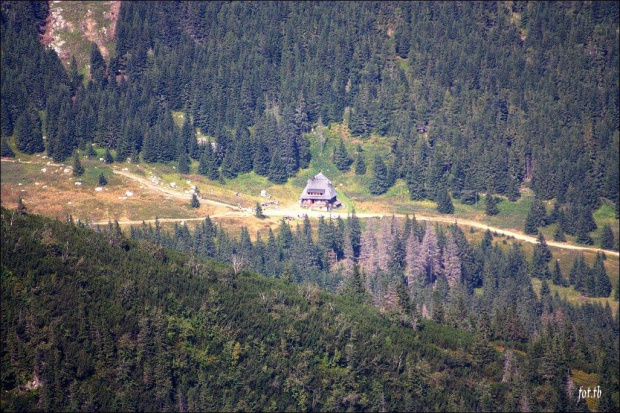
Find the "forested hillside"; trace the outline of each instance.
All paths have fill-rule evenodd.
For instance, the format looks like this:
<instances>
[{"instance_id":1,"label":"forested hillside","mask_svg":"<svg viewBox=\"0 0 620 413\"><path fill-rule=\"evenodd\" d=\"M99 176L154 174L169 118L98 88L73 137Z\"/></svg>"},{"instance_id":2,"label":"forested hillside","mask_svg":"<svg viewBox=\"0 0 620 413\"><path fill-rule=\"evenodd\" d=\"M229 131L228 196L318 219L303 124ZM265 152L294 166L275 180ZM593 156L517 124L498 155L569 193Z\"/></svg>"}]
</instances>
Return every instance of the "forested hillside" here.
<instances>
[{"instance_id":1,"label":"forested hillside","mask_svg":"<svg viewBox=\"0 0 620 413\"><path fill-rule=\"evenodd\" d=\"M46 7L40 3L2 3L2 136L14 136L17 149L29 153L43 150L38 119L45 118L46 152L57 161L67 159L77 147L86 150L91 142L112 150L117 159L188 163L191 157L200 163L198 172L212 179L229 179L251 170L281 184L311 160L306 132L316 125L343 122L362 143L370 134L390 136L390 155L377 158L369 172L378 175L369 188L372 194L382 194L400 177L408 182L411 200L458 198L477 192L502 194L513 200L520 196L520 185L529 185L541 200L555 199L567 218L569 231L590 232L592 214L604 197L618 204L619 95L618 90L618 4L613 2L249 2L207 2L167 3L123 2L116 27L116 49L108 65L94 44L88 84L85 88L74 64L66 74L54 53L39 44L36 29L46 17ZM340 152L333 157L338 169L350 167L354 157ZM172 111L189 113L181 129L173 124ZM196 141L196 128L215 146Z\"/></svg>"},{"instance_id":2,"label":"forested hillside","mask_svg":"<svg viewBox=\"0 0 620 413\"><path fill-rule=\"evenodd\" d=\"M484 197L486 216L503 218L519 205L525 232L539 237L536 246L454 225L433 225L408 215L368 219L360 221L351 202L348 218L305 219L271 228L257 215L237 222L262 225L232 231L208 217L191 230L183 223L170 231L144 223L123 232L117 222L98 228L67 218L66 224L28 213L21 197L16 211L1 208L2 284L0 409L4 410L280 411L311 410L618 411L619 399L618 259L599 253L550 250L544 236L587 244L597 241L604 250L618 249L620 115L618 2L122 2L108 56L93 43L86 77L72 58L67 70L42 38L50 21L48 2L6 2L1 3L1 157L28 157L3 171L35 174L4 193L32 196L48 186L73 187L61 164L54 179L36 164L48 161L28 155L44 153L52 164L73 160L73 178L91 167L83 181L128 195L120 177L168 175L162 187L189 205L175 182L215 183L220 189L249 176L243 187L258 191L257 180L287 192L314 170L332 168L343 203L348 190L382 203L402 187L399 208L426 202L451 215L458 206L477 204ZM602 397L578 400L578 388L601 385ZM236 186L225 203L242 203ZM157 202L163 194L133 200ZM200 205L194 193L192 211Z\"/></svg>"},{"instance_id":3,"label":"forested hillside","mask_svg":"<svg viewBox=\"0 0 620 413\"><path fill-rule=\"evenodd\" d=\"M412 323L412 308L402 301L399 309L382 312L363 304L361 294L333 296L307 284L299 288L284 281L272 280L189 255L178 254L153 243L127 239L114 224L97 232L83 226L2 209L2 369L1 394L3 410L226 410L430 410L586 410L585 402L575 400L580 377L594 372L604 392L598 403L599 412L617 409L618 329L609 309L588 305L577 308L548 295L530 296L529 305L544 315L544 324L536 335L530 335L511 305L498 310L505 313L504 337L497 337L495 325L484 310L474 314L445 312L445 322L434 313L437 322L422 320ZM472 333L437 324L458 319L457 326ZM515 276L506 283L529 285L528 280Z\"/></svg>"}]
</instances>

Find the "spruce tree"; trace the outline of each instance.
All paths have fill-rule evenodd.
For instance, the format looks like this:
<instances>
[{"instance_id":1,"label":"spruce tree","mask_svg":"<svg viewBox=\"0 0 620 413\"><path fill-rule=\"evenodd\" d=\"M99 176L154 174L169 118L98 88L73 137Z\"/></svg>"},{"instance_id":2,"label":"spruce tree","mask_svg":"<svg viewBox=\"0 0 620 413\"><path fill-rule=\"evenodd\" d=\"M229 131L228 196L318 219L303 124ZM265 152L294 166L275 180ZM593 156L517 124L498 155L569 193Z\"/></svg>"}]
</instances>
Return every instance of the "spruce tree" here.
<instances>
[{"instance_id":1,"label":"spruce tree","mask_svg":"<svg viewBox=\"0 0 620 413\"><path fill-rule=\"evenodd\" d=\"M537 239L537 243L534 251L538 251L539 255L544 262L547 263L551 260L552 256L552 254L547 244L543 234L539 231Z\"/></svg>"},{"instance_id":2,"label":"spruce tree","mask_svg":"<svg viewBox=\"0 0 620 413\"><path fill-rule=\"evenodd\" d=\"M214 181L219 180L222 178L218 168L215 152L212 149L211 143L207 143L207 147L205 148L207 176L209 179Z\"/></svg>"},{"instance_id":3,"label":"spruce tree","mask_svg":"<svg viewBox=\"0 0 620 413\"><path fill-rule=\"evenodd\" d=\"M90 69L91 80L98 87L105 86L106 76L106 64L104 59L96 43L94 41L91 46Z\"/></svg>"},{"instance_id":4,"label":"spruce tree","mask_svg":"<svg viewBox=\"0 0 620 413\"><path fill-rule=\"evenodd\" d=\"M373 176L370 185L370 193L373 195L379 195L385 193L389 188L389 181L388 172L386 167L380 155L376 154L374 161Z\"/></svg>"},{"instance_id":5,"label":"spruce tree","mask_svg":"<svg viewBox=\"0 0 620 413\"><path fill-rule=\"evenodd\" d=\"M113 158L109 149L110 148L106 148L106 151L104 155L104 163L109 164L113 163L114 162L114 158Z\"/></svg>"},{"instance_id":6,"label":"spruce tree","mask_svg":"<svg viewBox=\"0 0 620 413\"><path fill-rule=\"evenodd\" d=\"M495 198L492 194L488 193L487 194L485 200L485 211L486 215L493 216L498 214L499 210L497 206L497 202Z\"/></svg>"},{"instance_id":7,"label":"spruce tree","mask_svg":"<svg viewBox=\"0 0 620 413\"><path fill-rule=\"evenodd\" d=\"M37 112L34 107L29 107L17 120L15 130L16 147L20 151L27 154L32 154L41 152L45 149L42 137L41 128L41 123Z\"/></svg>"},{"instance_id":8,"label":"spruce tree","mask_svg":"<svg viewBox=\"0 0 620 413\"><path fill-rule=\"evenodd\" d=\"M563 277L559 263L559 259L558 261L557 258L554 264L554 268L552 274L552 281L554 285L563 286L567 286L568 282Z\"/></svg>"},{"instance_id":9,"label":"spruce tree","mask_svg":"<svg viewBox=\"0 0 620 413\"><path fill-rule=\"evenodd\" d=\"M539 198L535 198L532 203L530 210L530 215L531 213L533 219L536 226L537 227L546 225L546 221L547 214L545 206L543 202Z\"/></svg>"},{"instance_id":10,"label":"spruce tree","mask_svg":"<svg viewBox=\"0 0 620 413\"><path fill-rule=\"evenodd\" d=\"M614 249L615 243L614 235L610 225L609 224L605 224L602 231L601 240L601 248L604 249Z\"/></svg>"},{"instance_id":11,"label":"spruce tree","mask_svg":"<svg viewBox=\"0 0 620 413\"><path fill-rule=\"evenodd\" d=\"M356 157L355 166L354 164L355 170L355 174L358 175L365 175L366 173L366 165L364 159L364 158L361 152L358 152Z\"/></svg>"},{"instance_id":12,"label":"spruce tree","mask_svg":"<svg viewBox=\"0 0 620 413\"><path fill-rule=\"evenodd\" d=\"M23 215L27 213L27 208L23 202L23 200L20 195L20 198L19 196L16 209L16 213L19 215Z\"/></svg>"},{"instance_id":13,"label":"spruce tree","mask_svg":"<svg viewBox=\"0 0 620 413\"><path fill-rule=\"evenodd\" d=\"M538 232L538 241L534 250L532 262L532 271L534 276L541 279L547 279L552 278L547 264L550 260L552 255L541 232Z\"/></svg>"},{"instance_id":14,"label":"spruce tree","mask_svg":"<svg viewBox=\"0 0 620 413\"><path fill-rule=\"evenodd\" d=\"M262 219L266 218L266 217L263 212L260 202L258 202L256 203L255 212L255 216L260 219Z\"/></svg>"},{"instance_id":15,"label":"spruce tree","mask_svg":"<svg viewBox=\"0 0 620 413\"><path fill-rule=\"evenodd\" d=\"M74 154L73 165L73 176L77 177L83 175L84 171L84 169L81 164L80 160L79 155L76 150Z\"/></svg>"},{"instance_id":16,"label":"spruce tree","mask_svg":"<svg viewBox=\"0 0 620 413\"><path fill-rule=\"evenodd\" d=\"M234 153L231 147L226 153L222 162L221 169L221 173L224 178L229 179L233 179L237 177L237 171L235 163Z\"/></svg>"},{"instance_id":17,"label":"spruce tree","mask_svg":"<svg viewBox=\"0 0 620 413\"><path fill-rule=\"evenodd\" d=\"M580 218L576 226L576 242L581 244L592 245L593 241L589 234L589 232L587 229L587 224L584 219L585 218Z\"/></svg>"},{"instance_id":18,"label":"spruce tree","mask_svg":"<svg viewBox=\"0 0 620 413\"><path fill-rule=\"evenodd\" d=\"M13 135L13 122L10 115L8 105L4 98L4 93L0 99L0 117L1 115L0 124L0 137L8 137Z\"/></svg>"},{"instance_id":19,"label":"spruce tree","mask_svg":"<svg viewBox=\"0 0 620 413\"><path fill-rule=\"evenodd\" d=\"M263 143L262 139L258 138L256 142L256 148L255 146L253 165L254 170L258 175L263 176L268 176L269 172L270 161L269 150L267 146Z\"/></svg>"},{"instance_id":20,"label":"spruce tree","mask_svg":"<svg viewBox=\"0 0 620 413\"><path fill-rule=\"evenodd\" d=\"M406 178L409 194L411 200L422 200L426 197L424 185L425 179L424 181L423 169L417 161L408 169L407 173Z\"/></svg>"},{"instance_id":21,"label":"spruce tree","mask_svg":"<svg viewBox=\"0 0 620 413\"><path fill-rule=\"evenodd\" d=\"M0 156L3 157L13 158L15 155L11 148L6 139L2 138L1 141L0 146L1 144L0 153L1 151Z\"/></svg>"},{"instance_id":22,"label":"spruce tree","mask_svg":"<svg viewBox=\"0 0 620 413\"><path fill-rule=\"evenodd\" d=\"M437 191L437 209L439 213L446 214L454 214L454 208L449 195L445 187L441 186Z\"/></svg>"},{"instance_id":23,"label":"spruce tree","mask_svg":"<svg viewBox=\"0 0 620 413\"><path fill-rule=\"evenodd\" d=\"M612 290L611 282L606 272L602 255L597 253L596 259L592 269L594 279L595 289L594 287L595 296L600 297L609 297Z\"/></svg>"},{"instance_id":24,"label":"spruce tree","mask_svg":"<svg viewBox=\"0 0 620 413\"><path fill-rule=\"evenodd\" d=\"M235 165L237 173L247 173L253 170L253 164L254 154L253 152L254 148L250 139L250 131L244 126L238 126L235 135L235 150L234 155Z\"/></svg>"},{"instance_id":25,"label":"spruce tree","mask_svg":"<svg viewBox=\"0 0 620 413\"><path fill-rule=\"evenodd\" d=\"M529 211L526 217L525 225L524 230L525 233L531 235L536 234L538 230L537 222L535 217L533 213Z\"/></svg>"},{"instance_id":26,"label":"spruce tree","mask_svg":"<svg viewBox=\"0 0 620 413\"><path fill-rule=\"evenodd\" d=\"M194 194L193 192L192 197L190 203L190 207L193 208L198 208L200 207L200 203L195 192Z\"/></svg>"},{"instance_id":27,"label":"spruce tree","mask_svg":"<svg viewBox=\"0 0 620 413\"><path fill-rule=\"evenodd\" d=\"M181 174L188 174L190 171L189 163L190 161L189 156L186 151L181 151L181 154L179 155L178 164L178 172Z\"/></svg>"},{"instance_id":28,"label":"spruce tree","mask_svg":"<svg viewBox=\"0 0 620 413\"><path fill-rule=\"evenodd\" d=\"M363 150L360 144L358 144L356 148L356 156L354 164L355 171L356 175L365 175L366 173L366 165L364 157L362 154Z\"/></svg>"},{"instance_id":29,"label":"spruce tree","mask_svg":"<svg viewBox=\"0 0 620 413\"><path fill-rule=\"evenodd\" d=\"M108 182L103 173L102 171L99 176L99 184L100 186L104 186L107 185Z\"/></svg>"},{"instance_id":30,"label":"spruce tree","mask_svg":"<svg viewBox=\"0 0 620 413\"><path fill-rule=\"evenodd\" d=\"M87 154L88 158L91 159L96 157L97 155L97 153L94 148L94 146L92 143L88 145Z\"/></svg>"},{"instance_id":31,"label":"spruce tree","mask_svg":"<svg viewBox=\"0 0 620 413\"><path fill-rule=\"evenodd\" d=\"M283 184L287 182L288 178L286 168L279 155L275 153L271 160L269 171L268 179L272 182L278 184Z\"/></svg>"},{"instance_id":32,"label":"spruce tree","mask_svg":"<svg viewBox=\"0 0 620 413\"><path fill-rule=\"evenodd\" d=\"M554 241L561 242L566 242L566 238L563 230L561 225L559 223L554 233Z\"/></svg>"},{"instance_id":33,"label":"spruce tree","mask_svg":"<svg viewBox=\"0 0 620 413\"><path fill-rule=\"evenodd\" d=\"M206 151L204 149L200 157L199 162L197 173L201 175L207 176L208 172L208 163Z\"/></svg>"},{"instance_id":34,"label":"spruce tree","mask_svg":"<svg viewBox=\"0 0 620 413\"><path fill-rule=\"evenodd\" d=\"M343 172L348 171L352 162L351 158L349 156L343 141L341 138L338 148L334 148L333 161L337 169Z\"/></svg>"}]
</instances>

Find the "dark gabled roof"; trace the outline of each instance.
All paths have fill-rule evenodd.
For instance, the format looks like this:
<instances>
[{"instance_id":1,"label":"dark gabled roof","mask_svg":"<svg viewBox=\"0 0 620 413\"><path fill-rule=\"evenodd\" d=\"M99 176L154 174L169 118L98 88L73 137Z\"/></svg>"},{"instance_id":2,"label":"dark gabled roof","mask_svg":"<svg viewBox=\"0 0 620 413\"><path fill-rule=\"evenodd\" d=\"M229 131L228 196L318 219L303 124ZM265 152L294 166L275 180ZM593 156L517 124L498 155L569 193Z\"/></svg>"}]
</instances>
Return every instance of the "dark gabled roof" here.
<instances>
[{"instance_id":1,"label":"dark gabled roof","mask_svg":"<svg viewBox=\"0 0 620 413\"><path fill-rule=\"evenodd\" d=\"M321 173L320 173L315 176L307 181L307 184L299 199L327 200L330 200L338 195L328 178ZM309 192L314 193L318 193L321 195L309 195Z\"/></svg>"}]
</instances>

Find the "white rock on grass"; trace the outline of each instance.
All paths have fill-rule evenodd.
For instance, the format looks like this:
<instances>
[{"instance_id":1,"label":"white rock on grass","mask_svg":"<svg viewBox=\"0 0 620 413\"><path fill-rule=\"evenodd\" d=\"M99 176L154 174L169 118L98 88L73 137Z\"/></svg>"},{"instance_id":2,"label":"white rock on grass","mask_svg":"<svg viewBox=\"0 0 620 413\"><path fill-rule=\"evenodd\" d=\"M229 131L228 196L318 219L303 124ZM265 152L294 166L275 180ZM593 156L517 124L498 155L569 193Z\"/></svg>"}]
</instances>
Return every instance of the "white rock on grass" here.
<instances>
[{"instance_id":1,"label":"white rock on grass","mask_svg":"<svg viewBox=\"0 0 620 413\"><path fill-rule=\"evenodd\" d=\"M78 181L76 182L75 183L76 186L81 186L82 184L82 183Z\"/></svg>"},{"instance_id":2,"label":"white rock on grass","mask_svg":"<svg viewBox=\"0 0 620 413\"><path fill-rule=\"evenodd\" d=\"M129 168L126 167L122 168L122 171L128 171L128 169Z\"/></svg>"},{"instance_id":3,"label":"white rock on grass","mask_svg":"<svg viewBox=\"0 0 620 413\"><path fill-rule=\"evenodd\" d=\"M99 159L102 163L104 160L104 158L99 158Z\"/></svg>"},{"instance_id":4,"label":"white rock on grass","mask_svg":"<svg viewBox=\"0 0 620 413\"><path fill-rule=\"evenodd\" d=\"M49 187L46 185L45 185L41 188L46 189Z\"/></svg>"},{"instance_id":5,"label":"white rock on grass","mask_svg":"<svg viewBox=\"0 0 620 413\"><path fill-rule=\"evenodd\" d=\"M176 188L177 186L178 185L174 182L171 182L170 185L172 188Z\"/></svg>"},{"instance_id":6,"label":"white rock on grass","mask_svg":"<svg viewBox=\"0 0 620 413\"><path fill-rule=\"evenodd\" d=\"M46 173L47 172L47 168L43 168L42 167L41 172Z\"/></svg>"},{"instance_id":7,"label":"white rock on grass","mask_svg":"<svg viewBox=\"0 0 620 413\"><path fill-rule=\"evenodd\" d=\"M126 196L129 197L134 195L135 194L131 191L126 191Z\"/></svg>"},{"instance_id":8,"label":"white rock on grass","mask_svg":"<svg viewBox=\"0 0 620 413\"><path fill-rule=\"evenodd\" d=\"M71 169L67 168L66 167L63 171L63 173L67 174L71 172Z\"/></svg>"},{"instance_id":9,"label":"white rock on grass","mask_svg":"<svg viewBox=\"0 0 620 413\"><path fill-rule=\"evenodd\" d=\"M103 187L97 187L96 186L95 191L99 192L103 191Z\"/></svg>"}]
</instances>

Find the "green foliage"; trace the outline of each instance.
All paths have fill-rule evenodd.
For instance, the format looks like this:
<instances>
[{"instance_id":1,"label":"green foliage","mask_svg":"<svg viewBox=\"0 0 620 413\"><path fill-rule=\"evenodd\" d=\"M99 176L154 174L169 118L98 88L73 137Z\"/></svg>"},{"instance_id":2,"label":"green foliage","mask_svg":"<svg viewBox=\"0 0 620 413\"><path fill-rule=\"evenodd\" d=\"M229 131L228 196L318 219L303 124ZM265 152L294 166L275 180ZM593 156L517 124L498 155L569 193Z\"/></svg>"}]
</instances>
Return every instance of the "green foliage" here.
<instances>
[{"instance_id":1,"label":"green foliage","mask_svg":"<svg viewBox=\"0 0 620 413\"><path fill-rule=\"evenodd\" d=\"M106 178L103 173L102 171L99 176L98 181L100 186L104 186L107 185L108 182Z\"/></svg>"},{"instance_id":2,"label":"green foliage","mask_svg":"<svg viewBox=\"0 0 620 413\"><path fill-rule=\"evenodd\" d=\"M285 165L284 164L280 157L276 155L272 157L269 169L268 179L272 182L278 184L282 184L287 182L288 178Z\"/></svg>"},{"instance_id":3,"label":"green foliage","mask_svg":"<svg viewBox=\"0 0 620 413\"><path fill-rule=\"evenodd\" d=\"M266 217L263 212L262 207L259 202L257 202L255 208L255 216L260 219L262 219L266 218Z\"/></svg>"},{"instance_id":4,"label":"green foliage","mask_svg":"<svg viewBox=\"0 0 620 413\"><path fill-rule=\"evenodd\" d=\"M408 169L406 178L407 182L407 185L411 201L412 200L421 200L425 199L426 195L424 185L424 179L423 170L417 162Z\"/></svg>"},{"instance_id":5,"label":"green foliage","mask_svg":"<svg viewBox=\"0 0 620 413\"><path fill-rule=\"evenodd\" d=\"M192 193L192 197L190 203L190 207L193 208L198 208L200 207L200 203L197 197L196 193Z\"/></svg>"},{"instance_id":6,"label":"green foliage","mask_svg":"<svg viewBox=\"0 0 620 413\"><path fill-rule=\"evenodd\" d=\"M8 143L6 139L2 138L0 144L0 156L3 157L14 158L15 154Z\"/></svg>"},{"instance_id":7,"label":"green foliage","mask_svg":"<svg viewBox=\"0 0 620 413\"><path fill-rule=\"evenodd\" d=\"M190 171L190 167L189 165L190 161L188 153L184 151L179 155L178 164L178 172L181 174L188 174Z\"/></svg>"},{"instance_id":8,"label":"green foliage","mask_svg":"<svg viewBox=\"0 0 620 413\"><path fill-rule=\"evenodd\" d=\"M488 193L485 198L485 214L489 216L493 216L498 214L499 210L497 206L497 202L495 198L492 194Z\"/></svg>"},{"instance_id":9,"label":"green foliage","mask_svg":"<svg viewBox=\"0 0 620 413\"><path fill-rule=\"evenodd\" d=\"M104 159L104 163L109 164L113 163L114 162L114 158L113 158L109 149L110 148L106 148L103 159Z\"/></svg>"},{"instance_id":10,"label":"green foliage","mask_svg":"<svg viewBox=\"0 0 620 413\"><path fill-rule=\"evenodd\" d=\"M307 132L317 133L325 124L346 128L372 148L380 140L390 152L382 161L388 166L387 188L400 178L407 180L412 200L436 199L436 190L443 185L457 200L464 192L493 193L517 200L521 184L528 182L540 201L555 198L560 205L569 202L595 210L603 198L617 200L619 187L617 121L618 111L613 92L618 89L616 10L606 5L574 5L567 14L564 6L546 2L512 6L472 4L456 7L452 4L416 2L301 4L192 4L175 9L166 4L123 3L108 66L95 42L90 47L90 83L82 85L77 67L89 62L72 60L66 72L58 55L41 44L38 31L48 16L49 6L42 3L11 4L2 10L2 137L15 136L18 150L36 134L18 127L20 117L44 114L48 154L56 160L67 159L75 148L94 142L115 152L118 161L141 154L146 162L177 162L182 151L197 161L200 157L196 132L215 140L214 163L227 178L253 170L279 184L311 165ZM330 139L338 169L346 172L352 163L346 151L348 133ZM37 141L28 153L43 150L42 142ZM385 192L381 184L373 190L374 194ZM591 56L584 58L583 49L592 50ZM316 28L309 36L302 27ZM463 54L463 44L471 47Z\"/></svg>"},{"instance_id":11,"label":"green foliage","mask_svg":"<svg viewBox=\"0 0 620 413\"><path fill-rule=\"evenodd\" d=\"M597 253L596 259L592 269L594 279L595 289L595 296L600 297L607 297L611 294L612 288L610 279L606 272L602 256Z\"/></svg>"},{"instance_id":12,"label":"green foliage","mask_svg":"<svg viewBox=\"0 0 620 413\"><path fill-rule=\"evenodd\" d=\"M97 44L94 41L92 44L90 60L90 73L92 82L98 87L101 87L105 85L106 75L106 64Z\"/></svg>"},{"instance_id":13,"label":"green foliage","mask_svg":"<svg viewBox=\"0 0 620 413\"><path fill-rule=\"evenodd\" d=\"M370 193L374 195L379 195L385 193L389 189L390 185L387 169L383 160L379 154L376 154L374 160L373 172L373 176L370 185Z\"/></svg>"},{"instance_id":14,"label":"green foliage","mask_svg":"<svg viewBox=\"0 0 620 413\"><path fill-rule=\"evenodd\" d=\"M437 205L437 211L443 214L454 214L454 208L450 196L444 186L437 191L436 199Z\"/></svg>"},{"instance_id":15,"label":"green foliage","mask_svg":"<svg viewBox=\"0 0 620 413\"><path fill-rule=\"evenodd\" d=\"M339 144L337 148L335 146L334 149L333 156L332 160L338 170L344 172L348 171L352 162L352 160L349 155L344 144L343 140L341 139Z\"/></svg>"},{"instance_id":16,"label":"green foliage","mask_svg":"<svg viewBox=\"0 0 620 413\"><path fill-rule=\"evenodd\" d=\"M536 234L538 231L537 219L536 218L532 211L529 211L526 218L524 230L525 233L531 235Z\"/></svg>"},{"instance_id":17,"label":"green foliage","mask_svg":"<svg viewBox=\"0 0 620 413\"><path fill-rule=\"evenodd\" d=\"M15 128L15 137L17 149L22 152L28 154L32 154L44 151L44 147L41 130L41 122L39 116L34 107L30 106L17 120Z\"/></svg>"},{"instance_id":18,"label":"green foliage","mask_svg":"<svg viewBox=\"0 0 620 413\"><path fill-rule=\"evenodd\" d=\"M365 175L366 173L366 164L363 156L361 152L359 151L358 151L355 162L354 166L355 170L355 174L359 176L360 175Z\"/></svg>"},{"instance_id":19,"label":"green foliage","mask_svg":"<svg viewBox=\"0 0 620 413\"><path fill-rule=\"evenodd\" d=\"M241 271L236 276L230 267L169 251L149 242L127 240L115 223L98 233L79 225L63 224L31 215L13 219L9 232L10 211L2 210L2 260L2 345L9 350L2 358L3 406L7 411L45 407L58 410L89 406L96 410L130 409L155 410L164 406L184 406L189 410L227 410L232 406L282 410L311 409L310 400L318 410L368 409L413 410L437 403L443 391L432 386L430 374L439 374L468 409L475 408L461 375L480 380L485 376L467 365L467 353L471 347L471 335L424 321L419 332L386 319L375 309L347 298L326 294L310 287L301 288ZM35 375L42 386L25 394L17 390ZM344 386L366 396L356 401L343 401ZM491 353L485 355L486 364L499 366L500 360ZM284 388L270 391L275 375L279 376ZM322 383L318 393L303 383ZM21 255L9 252L20 240ZM67 381L69 387L53 385L56 380ZM31 236L42 229L44 237ZM41 293L33 296L28 292L33 289ZM27 327L29 320L39 328Z\"/></svg>"},{"instance_id":20,"label":"green foliage","mask_svg":"<svg viewBox=\"0 0 620 413\"><path fill-rule=\"evenodd\" d=\"M89 143L87 151L87 155L89 159L92 159L97 157L97 153L94 148L94 145Z\"/></svg>"},{"instance_id":21,"label":"green foliage","mask_svg":"<svg viewBox=\"0 0 620 413\"><path fill-rule=\"evenodd\" d=\"M566 237L563 230L561 225L558 225L554 233L553 240L559 242L566 242Z\"/></svg>"},{"instance_id":22,"label":"green foliage","mask_svg":"<svg viewBox=\"0 0 620 413\"><path fill-rule=\"evenodd\" d=\"M77 151L74 153L73 164L73 173L72 171L73 176L78 177L84 174L84 169L81 163L79 154Z\"/></svg>"},{"instance_id":23,"label":"green foliage","mask_svg":"<svg viewBox=\"0 0 620 413\"><path fill-rule=\"evenodd\" d=\"M615 247L615 238L612 230L611 229L611 225L607 224L603 227L601 238L601 244L600 244L602 249L614 249Z\"/></svg>"}]
</instances>

